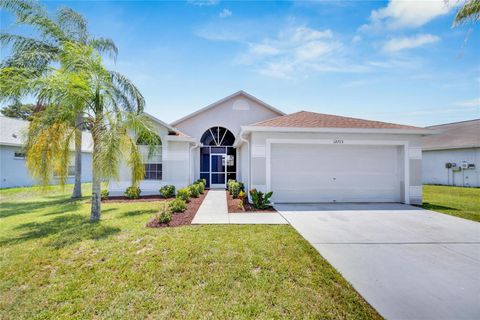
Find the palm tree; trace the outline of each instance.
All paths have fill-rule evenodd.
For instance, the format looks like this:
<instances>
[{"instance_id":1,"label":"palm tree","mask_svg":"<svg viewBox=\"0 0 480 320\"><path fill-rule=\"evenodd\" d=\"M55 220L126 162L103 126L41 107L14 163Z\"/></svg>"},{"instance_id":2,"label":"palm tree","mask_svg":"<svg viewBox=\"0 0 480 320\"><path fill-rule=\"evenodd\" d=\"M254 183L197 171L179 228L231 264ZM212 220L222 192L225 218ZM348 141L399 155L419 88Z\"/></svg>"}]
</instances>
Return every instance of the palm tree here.
<instances>
[{"instance_id":1,"label":"palm tree","mask_svg":"<svg viewBox=\"0 0 480 320\"><path fill-rule=\"evenodd\" d=\"M453 25L456 26L460 24L471 22L474 23L478 22L480 19L480 0L467 0L464 4L458 11L455 17Z\"/></svg>"},{"instance_id":2,"label":"palm tree","mask_svg":"<svg viewBox=\"0 0 480 320\"><path fill-rule=\"evenodd\" d=\"M91 221L99 221L101 213L101 181L118 175L119 164L123 156L132 169L132 185L137 185L138 181L143 178L144 170L142 159L136 142L139 135L148 146L151 153L158 144L158 138L148 120L143 114L144 98L135 86L124 76L116 72L106 70L103 66L101 57L91 46L73 42L63 43L60 67L56 69L51 67L49 72L40 77L31 77L37 71L22 67L1 68L0 79L3 85L0 89L0 98L15 95L35 94L45 106L44 110L35 115L29 127L27 143L27 166L32 174L44 184L48 184L54 171L60 178L60 182L65 183L67 174L68 160L74 130L69 123L78 113L82 114L82 124L87 124L91 129L93 140L93 147Z\"/></svg>"},{"instance_id":3,"label":"palm tree","mask_svg":"<svg viewBox=\"0 0 480 320\"><path fill-rule=\"evenodd\" d=\"M82 15L67 7L60 8L57 13L55 19L51 19L45 9L37 1L21 0L0 0L0 8L10 11L15 15L17 24L24 24L32 27L39 32L38 37L34 38L8 33L0 33L0 40L3 45L10 45L12 49L12 55L2 63L2 67L24 67L36 71L32 76L41 77L53 63L59 63L59 58L66 42L75 42L91 46L101 53L107 54L115 59L118 52L117 48L112 40L104 38L94 38L89 35L87 22ZM78 113L72 123L75 128L75 180L72 198L78 198L82 197L81 185L82 159L81 155L82 137L82 114ZM19 97L11 97L15 99Z\"/></svg>"}]
</instances>

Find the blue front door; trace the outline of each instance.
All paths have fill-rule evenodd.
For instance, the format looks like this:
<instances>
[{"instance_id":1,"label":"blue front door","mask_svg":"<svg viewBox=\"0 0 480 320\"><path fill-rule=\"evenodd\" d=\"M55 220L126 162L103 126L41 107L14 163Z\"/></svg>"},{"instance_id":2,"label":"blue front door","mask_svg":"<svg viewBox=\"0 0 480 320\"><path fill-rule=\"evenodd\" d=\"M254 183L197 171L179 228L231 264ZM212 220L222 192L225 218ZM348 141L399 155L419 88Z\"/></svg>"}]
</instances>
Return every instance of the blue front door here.
<instances>
[{"instance_id":1,"label":"blue front door","mask_svg":"<svg viewBox=\"0 0 480 320\"><path fill-rule=\"evenodd\" d=\"M227 174L226 169L226 154L211 154L211 163L210 186L212 188L226 188L226 178Z\"/></svg>"}]
</instances>

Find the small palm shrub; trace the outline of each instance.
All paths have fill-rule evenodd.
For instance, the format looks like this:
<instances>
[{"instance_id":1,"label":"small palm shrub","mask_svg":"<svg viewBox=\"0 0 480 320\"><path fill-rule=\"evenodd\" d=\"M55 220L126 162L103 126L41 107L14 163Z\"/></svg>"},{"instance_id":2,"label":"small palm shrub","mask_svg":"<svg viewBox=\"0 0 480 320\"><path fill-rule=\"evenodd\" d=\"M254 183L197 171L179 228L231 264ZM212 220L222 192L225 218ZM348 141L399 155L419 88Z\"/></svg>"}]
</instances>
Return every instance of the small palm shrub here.
<instances>
[{"instance_id":1,"label":"small palm shrub","mask_svg":"<svg viewBox=\"0 0 480 320\"><path fill-rule=\"evenodd\" d=\"M183 212L185 211L187 206L185 201L181 199L177 198L177 199L170 201L168 205L171 211L175 213Z\"/></svg>"},{"instance_id":2,"label":"small palm shrub","mask_svg":"<svg viewBox=\"0 0 480 320\"><path fill-rule=\"evenodd\" d=\"M108 200L109 195L109 191L105 189L103 190L101 190L101 200Z\"/></svg>"},{"instance_id":3,"label":"small palm shrub","mask_svg":"<svg viewBox=\"0 0 480 320\"><path fill-rule=\"evenodd\" d=\"M141 193L141 189L137 186L131 186L127 188L124 194L124 196L130 199L137 199L139 198Z\"/></svg>"},{"instance_id":4,"label":"small palm shrub","mask_svg":"<svg viewBox=\"0 0 480 320\"><path fill-rule=\"evenodd\" d=\"M176 199L180 199L188 203L190 200L190 191L188 187L184 188L182 188L177 191Z\"/></svg>"},{"instance_id":5,"label":"small palm shrub","mask_svg":"<svg viewBox=\"0 0 480 320\"><path fill-rule=\"evenodd\" d=\"M198 198L200 194L200 188L198 184L193 184L189 186L188 185L189 194L190 192L190 197L194 198Z\"/></svg>"},{"instance_id":6,"label":"small palm shrub","mask_svg":"<svg viewBox=\"0 0 480 320\"><path fill-rule=\"evenodd\" d=\"M172 219L172 212L168 204L166 203L161 203L159 211L156 216L156 220L157 219L159 223L164 224L169 223Z\"/></svg>"},{"instance_id":7,"label":"small palm shrub","mask_svg":"<svg viewBox=\"0 0 480 320\"><path fill-rule=\"evenodd\" d=\"M171 198L175 196L175 186L171 185L166 185L162 187L161 187L159 191L162 196L162 197L167 198Z\"/></svg>"},{"instance_id":8,"label":"small palm shrub","mask_svg":"<svg viewBox=\"0 0 480 320\"><path fill-rule=\"evenodd\" d=\"M262 209L260 210L266 209L271 206L270 205L270 199L273 193L274 192L269 192L265 194L262 192L255 189L251 189L253 190L250 190L250 195L252 199L253 205L256 209Z\"/></svg>"}]
</instances>

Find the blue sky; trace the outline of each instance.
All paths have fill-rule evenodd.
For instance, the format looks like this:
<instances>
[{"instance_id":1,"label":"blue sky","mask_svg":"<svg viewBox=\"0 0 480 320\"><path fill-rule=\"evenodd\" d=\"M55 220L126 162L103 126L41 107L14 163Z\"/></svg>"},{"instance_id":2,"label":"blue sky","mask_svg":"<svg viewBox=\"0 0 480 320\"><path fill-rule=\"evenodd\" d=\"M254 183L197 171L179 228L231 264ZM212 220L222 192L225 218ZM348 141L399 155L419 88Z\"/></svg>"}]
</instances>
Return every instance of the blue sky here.
<instances>
[{"instance_id":1,"label":"blue sky","mask_svg":"<svg viewBox=\"0 0 480 320\"><path fill-rule=\"evenodd\" d=\"M53 14L56 8L63 5L70 6L87 17L93 35L113 38L119 48L119 55L115 64L109 61L109 66L120 71L132 79L141 90L147 101L146 111L168 123L241 89L288 113L304 110L422 126L471 119L480 117L480 32L478 25L472 30L470 26L451 28L457 1L451 0L447 6L443 0L431 1L339 1L317 2L292 1L237 2L192 0L173 2L147 1L83 1L43 2ZM11 20L7 14L2 13L2 30L10 30Z\"/></svg>"}]
</instances>

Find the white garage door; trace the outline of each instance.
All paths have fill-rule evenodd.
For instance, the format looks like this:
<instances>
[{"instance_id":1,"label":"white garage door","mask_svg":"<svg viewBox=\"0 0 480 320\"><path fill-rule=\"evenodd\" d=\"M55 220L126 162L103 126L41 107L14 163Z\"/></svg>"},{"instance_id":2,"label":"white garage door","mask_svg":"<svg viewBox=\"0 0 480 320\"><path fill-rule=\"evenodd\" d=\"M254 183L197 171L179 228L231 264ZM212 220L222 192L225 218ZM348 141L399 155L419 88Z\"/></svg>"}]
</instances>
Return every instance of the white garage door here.
<instances>
[{"instance_id":1,"label":"white garage door","mask_svg":"<svg viewBox=\"0 0 480 320\"><path fill-rule=\"evenodd\" d=\"M403 165L400 147L394 146L329 145L297 144L271 144L271 189L273 193L272 201L279 203L284 202L401 202L401 188L400 179L403 175Z\"/></svg>"}]
</instances>

